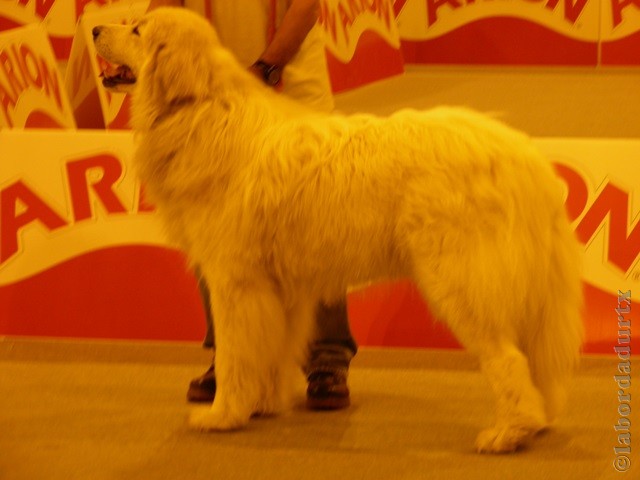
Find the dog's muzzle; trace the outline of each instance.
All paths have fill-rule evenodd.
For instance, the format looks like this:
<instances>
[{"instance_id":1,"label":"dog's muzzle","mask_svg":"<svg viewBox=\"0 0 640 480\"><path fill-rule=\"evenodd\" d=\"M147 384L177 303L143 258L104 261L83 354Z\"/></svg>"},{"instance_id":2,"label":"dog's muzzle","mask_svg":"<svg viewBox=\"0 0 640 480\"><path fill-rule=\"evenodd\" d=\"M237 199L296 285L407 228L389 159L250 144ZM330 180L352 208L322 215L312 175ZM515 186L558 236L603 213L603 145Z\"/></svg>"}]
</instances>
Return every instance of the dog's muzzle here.
<instances>
[{"instance_id":1,"label":"dog's muzzle","mask_svg":"<svg viewBox=\"0 0 640 480\"><path fill-rule=\"evenodd\" d=\"M107 61L108 65L101 73L102 81L103 86L107 88L115 88L121 85L130 85L135 84L137 79L135 75L129 66L123 64L121 65L113 65ZM103 30L104 26L97 26L92 29L92 34L94 43L98 40Z\"/></svg>"}]
</instances>

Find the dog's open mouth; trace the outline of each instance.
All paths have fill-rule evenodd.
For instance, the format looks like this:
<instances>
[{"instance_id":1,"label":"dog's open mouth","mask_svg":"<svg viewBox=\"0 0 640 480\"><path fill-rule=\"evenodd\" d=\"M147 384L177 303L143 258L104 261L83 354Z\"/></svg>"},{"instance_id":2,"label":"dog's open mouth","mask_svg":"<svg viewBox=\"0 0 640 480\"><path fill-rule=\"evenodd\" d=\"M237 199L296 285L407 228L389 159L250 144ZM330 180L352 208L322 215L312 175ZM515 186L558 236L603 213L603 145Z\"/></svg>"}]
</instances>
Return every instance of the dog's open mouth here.
<instances>
[{"instance_id":1,"label":"dog's open mouth","mask_svg":"<svg viewBox=\"0 0 640 480\"><path fill-rule=\"evenodd\" d=\"M109 65L103 70L101 74L103 86L108 88L112 88L123 84L128 85L136 83L136 77L132 70L127 65Z\"/></svg>"}]
</instances>

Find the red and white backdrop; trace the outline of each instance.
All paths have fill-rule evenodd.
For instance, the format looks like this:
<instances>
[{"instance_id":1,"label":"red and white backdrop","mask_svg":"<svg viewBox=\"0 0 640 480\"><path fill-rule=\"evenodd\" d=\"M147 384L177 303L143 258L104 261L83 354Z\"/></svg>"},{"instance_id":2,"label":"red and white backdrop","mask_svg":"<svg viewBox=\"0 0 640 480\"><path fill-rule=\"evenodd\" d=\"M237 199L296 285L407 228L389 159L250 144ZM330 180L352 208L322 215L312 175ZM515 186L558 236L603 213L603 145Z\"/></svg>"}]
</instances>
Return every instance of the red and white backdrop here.
<instances>
[{"instance_id":1,"label":"red and white backdrop","mask_svg":"<svg viewBox=\"0 0 640 480\"><path fill-rule=\"evenodd\" d=\"M394 5L405 62L431 64L548 65L583 66L640 65L640 3L633 0L395 0Z\"/></svg>"},{"instance_id":2,"label":"red and white backdrop","mask_svg":"<svg viewBox=\"0 0 640 480\"><path fill-rule=\"evenodd\" d=\"M179 340L198 340L203 332L204 319L194 277L185 269L184 257L167 243L152 207L145 202L143 190L130 172L133 141L131 132L0 131L2 154L0 165L0 334ZM554 161L567 186L567 208L583 248L587 350L610 352L617 335L617 291L640 290L640 225L640 140L536 139L537 144ZM445 328L435 323L411 283L396 281L349 293L349 304L354 334L363 345L385 345L419 347L449 347L457 345Z\"/></svg>"},{"instance_id":3,"label":"red and white backdrop","mask_svg":"<svg viewBox=\"0 0 640 480\"><path fill-rule=\"evenodd\" d=\"M131 174L132 136L127 130L128 98L106 93L99 84L100 61L89 40L91 27L99 22L130 22L145 10L147 1L121 0L0 0L0 289L0 335L22 335L199 341L204 333L204 317L193 275L186 270L182 254L167 244L152 208L145 201L143 191ZM395 0L321 0L320 23L327 36L327 57L335 91L343 91L402 72L406 62L519 65L543 64L603 67L640 64L640 2L628 0ZM617 338L617 293L640 288L640 199L640 139L536 139L539 146L554 161L567 186L567 208L583 248L587 351L611 353ZM434 321L413 286L406 281L372 286L349 294L349 307L353 331L360 344L411 347L457 347L456 342L442 325Z\"/></svg>"}]
</instances>

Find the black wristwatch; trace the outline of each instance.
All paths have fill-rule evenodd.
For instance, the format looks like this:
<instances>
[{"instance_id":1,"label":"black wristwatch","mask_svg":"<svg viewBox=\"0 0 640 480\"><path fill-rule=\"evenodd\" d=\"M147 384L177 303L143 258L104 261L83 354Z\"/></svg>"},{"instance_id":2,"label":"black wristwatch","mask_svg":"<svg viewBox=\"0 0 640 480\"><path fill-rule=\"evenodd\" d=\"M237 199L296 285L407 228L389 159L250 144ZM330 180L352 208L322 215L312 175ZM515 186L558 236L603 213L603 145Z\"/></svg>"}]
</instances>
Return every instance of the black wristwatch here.
<instances>
[{"instance_id":1,"label":"black wristwatch","mask_svg":"<svg viewBox=\"0 0 640 480\"><path fill-rule=\"evenodd\" d=\"M259 68L262 72L263 81L270 86L276 86L281 80L282 69L280 66L276 65L269 64L261 60L257 60L252 66Z\"/></svg>"}]
</instances>

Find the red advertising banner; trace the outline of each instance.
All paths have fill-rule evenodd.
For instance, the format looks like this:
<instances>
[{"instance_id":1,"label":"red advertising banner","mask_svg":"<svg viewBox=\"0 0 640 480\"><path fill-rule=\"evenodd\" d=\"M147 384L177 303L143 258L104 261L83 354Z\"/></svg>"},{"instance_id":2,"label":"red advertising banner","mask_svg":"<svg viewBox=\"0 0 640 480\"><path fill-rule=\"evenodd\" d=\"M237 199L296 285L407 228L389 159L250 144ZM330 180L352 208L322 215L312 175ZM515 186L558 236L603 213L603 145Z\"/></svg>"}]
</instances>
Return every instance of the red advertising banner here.
<instances>
[{"instance_id":1,"label":"red advertising banner","mask_svg":"<svg viewBox=\"0 0 640 480\"><path fill-rule=\"evenodd\" d=\"M373 0L365 2L356 2L348 0L320 0L321 10L319 22L325 33L327 59L333 91L337 93L404 72L404 64L400 48L400 40L391 0Z\"/></svg>"},{"instance_id":2,"label":"red advertising banner","mask_svg":"<svg viewBox=\"0 0 640 480\"><path fill-rule=\"evenodd\" d=\"M405 60L409 63L452 64L532 65L576 65L595 66L598 62L598 50L601 0L396 0L394 4Z\"/></svg>"},{"instance_id":3,"label":"red advertising banner","mask_svg":"<svg viewBox=\"0 0 640 480\"><path fill-rule=\"evenodd\" d=\"M408 63L522 65L640 65L637 53L640 45L640 5L634 0L370 0L365 2L349 0L321 0L320 22L324 29L327 41L327 56L335 92L341 91L403 72L403 59ZM138 4L149 5L147 0L0 0L0 31L37 23L46 27L57 60L68 60L78 20L83 13L92 13L108 7L139 8ZM210 0L186 0L187 6L210 18L212 13Z\"/></svg>"},{"instance_id":4,"label":"red advertising banner","mask_svg":"<svg viewBox=\"0 0 640 480\"><path fill-rule=\"evenodd\" d=\"M168 244L151 208L145 203L140 186L130 172L130 159L133 148L133 136L129 133L88 131L60 134L50 131L0 131L3 156L0 166L0 335L25 335L129 339L188 340L200 339L204 333L204 316L194 278L187 269L183 256Z\"/></svg>"},{"instance_id":5,"label":"red advertising banner","mask_svg":"<svg viewBox=\"0 0 640 480\"><path fill-rule=\"evenodd\" d=\"M44 28L39 23L25 27L17 28L0 33L0 128L75 128L74 118L59 70Z\"/></svg>"},{"instance_id":6,"label":"red advertising banner","mask_svg":"<svg viewBox=\"0 0 640 480\"><path fill-rule=\"evenodd\" d=\"M200 341L204 331L204 314L193 275L187 269L183 256L168 244L152 208L145 202L143 191L130 170L134 136L128 132L106 132L0 131L4 159L0 164L0 335L35 335L71 337ZM559 174L567 186L566 206L583 249L586 339L585 352L612 353L617 340L618 326L615 311L619 291L640 290L640 224L640 140L538 139L536 143L555 163ZM458 345L446 328L436 322L410 282L394 282L375 285L349 294L349 311L353 333L361 345L450 348Z\"/></svg>"}]
</instances>

